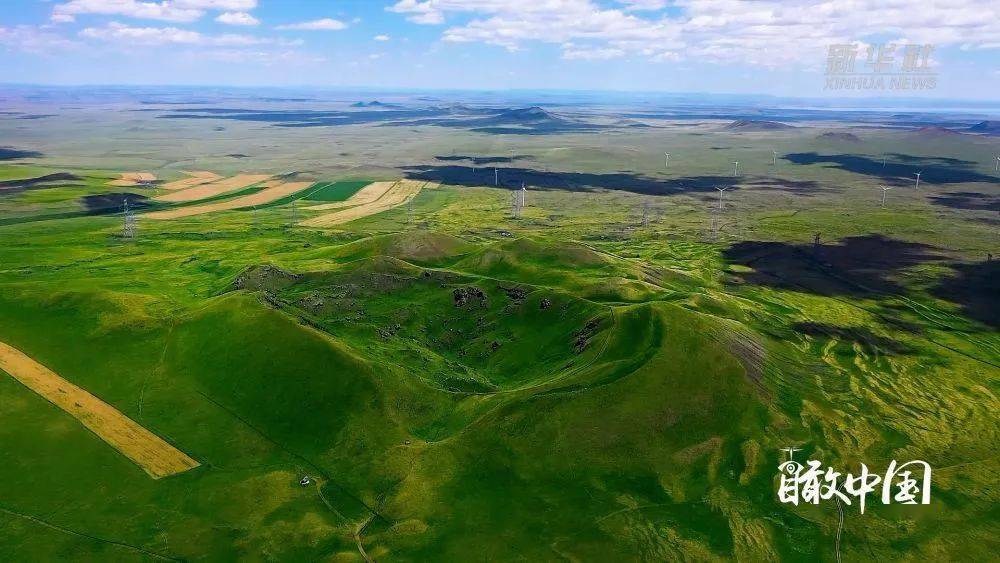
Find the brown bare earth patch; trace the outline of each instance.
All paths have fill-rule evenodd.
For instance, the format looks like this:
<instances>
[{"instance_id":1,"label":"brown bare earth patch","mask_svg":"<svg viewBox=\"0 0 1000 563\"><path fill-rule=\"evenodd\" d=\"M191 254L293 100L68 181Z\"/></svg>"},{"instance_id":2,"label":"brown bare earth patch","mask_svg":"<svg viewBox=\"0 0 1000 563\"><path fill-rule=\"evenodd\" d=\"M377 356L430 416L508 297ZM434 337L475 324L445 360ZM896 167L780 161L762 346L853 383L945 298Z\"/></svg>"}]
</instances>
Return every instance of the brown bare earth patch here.
<instances>
[{"instance_id":1,"label":"brown bare earth patch","mask_svg":"<svg viewBox=\"0 0 1000 563\"><path fill-rule=\"evenodd\" d=\"M0 341L0 368L21 383L75 418L104 441L134 462L155 480L197 467L199 463L89 392L67 381L15 348Z\"/></svg>"},{"instance_id":2,"label":"brown bare earth patch","mask_svg":"<svg viewBox=\"0 0 1000 563\"><path fill-rule=\"evenodd\" d=\"M169 190L180 190L216 181L223 177L212 172L204 171L181 171L186 175L190 177L184 179L166 183L159 187Z\"/></svg>"},{"instance_id":3,"label":"brown bare earth patch","mask_svg":"<svg viewBox=\"0 0 1000 563\"><path fill-rule=\"evenodd\" d=\"M128 187L138 185L141 183L147 183L155 181L156 177L152 173L140 172L128 172L124 173L121 173L119 179L108 182L108 185L120 187Z\"/></svg>"},{"instance_id":4,"label":"brown bare earth patch","mask_svg":"<svg viewBox=\"0 0 1000 563\"><path fill-rule=\"evenodd\" d=\"M311 186L314 182L283 182L279 180L270 180L264 183L265 188L259 192L234 199L209 204L199 205L170 210L159 211L148 214L144 217L151 219L173 219L198 215L219 211L243 208L269 203L303 190Z\"/></svg>"},{"instance_id":5,"label":"brown bare earth patch","mask_svg":"<svg viewBox=\"0 0 1000 563\"><path fill-rule=\"evenodd\" d=\"M418 194L421 189L429 186L428 182L404 179L393 183L384 193L381 197L373 201L319 216L301 222L300 225L310 227L327 227L348 222L385 211L403 204Z\"/></svg>"},{"instance_id":6,"label":"brown bare earth patch","mask_svg":"<svg viewBox=\"0 0 1000 563\"><path fill-rule=\"evenodd\" d=\"M157 197L156 200L166 202L181 202L194 201L223 194L253 185L268 179L271 175L261 174L241 174L213 182L177 191Z\"/></svg>"}]
</instances>

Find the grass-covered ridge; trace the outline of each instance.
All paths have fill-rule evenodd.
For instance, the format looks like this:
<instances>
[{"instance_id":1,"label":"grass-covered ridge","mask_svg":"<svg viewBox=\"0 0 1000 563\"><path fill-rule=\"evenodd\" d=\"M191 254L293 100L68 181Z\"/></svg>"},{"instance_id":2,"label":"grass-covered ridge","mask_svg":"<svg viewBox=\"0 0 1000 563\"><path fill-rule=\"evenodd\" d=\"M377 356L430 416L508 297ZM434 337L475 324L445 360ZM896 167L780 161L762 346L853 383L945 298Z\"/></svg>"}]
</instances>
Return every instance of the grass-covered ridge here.
<instances>
[{"instance_id":1,"label":"grass-covered ridge","mask_svg":"<svg viewBox=\"0 0 1000 563\"><path fill-rule=\"evenodd\" d=\"M0 337L105 401L197 460L199 468L156 482L49 403L0 373L0 448L12 455L0 472L0 559L155 560L363 560L361 549L374 560L767 560L836 559L837 505L790 507L775 500L776 466L790 444L838 469L884 468L890 460L927 459L935 469L932 506L847 508L841 538L842 560L948 559L988 560L995 547L999 338L983 308L995 293L984 251L993 235L982 211L944 211L927 196L902 191L897 208L884 210L859 197L813 204L745 184L729 196L720 236L711 234L712 196L683 192L651 199L648 225L640 219L647 197L620 191L531 190L522 219L510 218L508 190L459 185L421 192L410 209L396 208L324 231L293 227L291 200L174 221L139 221L135 240L121 239L121 217L81 214L80 196L107 194L103 175L3 196L1 218L70 211L78 215L0 226ZM322 197L345 196L354 184L336 181ZM56 171L40 169L18 177L36 177Z\"/></svg>"}]
</instances>

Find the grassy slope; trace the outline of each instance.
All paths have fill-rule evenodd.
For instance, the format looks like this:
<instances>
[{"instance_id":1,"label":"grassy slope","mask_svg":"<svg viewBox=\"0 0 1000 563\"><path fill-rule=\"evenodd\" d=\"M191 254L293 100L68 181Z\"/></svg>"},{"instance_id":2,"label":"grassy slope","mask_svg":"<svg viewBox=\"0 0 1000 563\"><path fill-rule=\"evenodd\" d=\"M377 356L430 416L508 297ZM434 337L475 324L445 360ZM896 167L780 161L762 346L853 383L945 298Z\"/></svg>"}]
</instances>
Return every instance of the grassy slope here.
<instances>
[{"instance_id":1,"label":"grassy slope","mask_svg":"<svg viewBox=\"0 0 1000 563\"><path fill-rule=\"evenodd\" d=\"M870 506L864 518L849 508L842 542L845 560L908 557L985 559L995 545L996 387L997 333L961 317L920 289L931 270L902 273L911 302L889 297L846 299L726 281L720 245L701 241L684 227L692 214L681 206L651 228L599 239L627 221L628 196L537 193L522 222L497 220L506 205L503 191L442 189L420 194L414 204L418 227L404 233L405 213L395 210L351 224L333 235L285 228L288 210L275 206L252 224L248 213L234 212L140 227L139 242L121 244L114 218L86 218L4 227L0 275L0 336L173 442L204 464L188 474L155 482L62 413L8 379L0 378L0 446L19 455L0 470L0 556L92 560L142 558L133 547L184 558L359 559L353 532L372 517L362 537L368 553L381 559L535 559L799 559L832 556L837 509L776 505L773 480L780 448L793 443L838 468L884 467L890 459L927 459L935 466L935 504L927 508ZM759 227L772 235L807 241L814 220L839 237L858 233L889 217L876 210L852 209L849 215L813 210L805 223L777 217ZM306 275L297 283L274 288L271 303L260 294L224 293L243 268L264 261ZM760 341L769 358L758 386L748 375L744 342ZM852 338L836 332L805 335L794 327L804 321L868 330ZM453 291L469 287L481 288L489 298L483 307L455 307ZM920 239L924 227L897 214L890 225L897 236ZM580 330L599 318L581 355L572 348ZM921 327L917 332L884 321L886 312ZM524 301L515 303L500 286L525 289ZM296 484L303 473L319 477L319 488ZM497 235L500 227L515 232L514 241Z\"/></svg>"}]
</instances>

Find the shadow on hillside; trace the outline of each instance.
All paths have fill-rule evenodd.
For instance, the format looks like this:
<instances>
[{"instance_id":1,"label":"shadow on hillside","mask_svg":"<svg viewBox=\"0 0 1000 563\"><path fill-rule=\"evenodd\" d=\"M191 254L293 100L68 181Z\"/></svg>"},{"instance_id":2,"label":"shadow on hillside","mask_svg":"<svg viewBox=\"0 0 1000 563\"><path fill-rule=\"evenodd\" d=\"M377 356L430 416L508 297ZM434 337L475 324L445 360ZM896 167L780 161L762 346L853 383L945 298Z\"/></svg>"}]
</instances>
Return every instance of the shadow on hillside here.
<instances>
[{"instance_id":1,"label":"shadow on hillside","mask_svg":"<svg viewBox=\"0 0 1000 563\"><path fill-rule=\"evenodd\" d=\"M450 185L480 185L505 187L513 189L521 187L522 182L532 189L545 189L579 191L594 189L619 190L648 195L670 195L694 192L714 192L715 187L733 187L737 179L730 176L696 176L666 179L660 179L624 172L600 174L592 173L542 171L526 168L498 167L477 167L453 165L421 165L404 167L404 175L411 179L435 182Z\"/></svg>"},{"instance_id":2,"label":"shadow on hillside","mask_svg":"<svg viewBox=\"0 0 1000 563\"><path fill-rule=\"evenodd\" d=\"M945 258L933 252L934 246L902 241L878 235L867 235L846 238L831 244L795 244L776 242L745 241L734 244L722 253L727 262L752 268L754 272L737 274L735 284L751 284L813 293L826 296L843 295L864 296L874 292L893 293L903 292L904 288L893 278L907 268L929 262L941 261Z\"/></svg>"},{"instance_id":3,"label":"shadow on hillside","mask_svg":"<svg viewBox=\"0 0 1000 563\"><path fill-rule=\"evenodd\" d=\"M449 156L435 156L436 160L451 162L469 161L477 165L491 164L508 163L514 160L531 160L533 157L529 155L514 155L513 158L509 156L483 156L461 155L451 155Z\"/></svg>"},{"instance_id":4,"label":"shadow on hillside","mask_svg":"<svg viewBox=\"0 0 1000 563\"><path fill-rule=\"evenodd\" d=\"M119 193L107 193L84 196L80 200L88 214L102 214L121 210L126 200L127 200L131 209L142 209L150 206L149 198L145 195L125 192Z\"/></svg>"},{"instance_id":5,"label":"shadow on hillside","mask_svg":"<svg viewBox=\"0 0 1000 563\"><path fill-rule=\"evenodd\" d=\"M957 159L917 157L892 153L886 161L884 167L881 159L849 154L821 155L815 152L787 154L781 158L792 163L801 165L830 164L835 168L859 174L880 177L885 181L894 185L911 185L915 183L915 173L921 173L921 183L936 184L970 182L998 182L1000 178L980 173L972 169L976 163Z\"/></svg>"},{"instance_id":6,"label":"shadow on hillside","mask_svg":"<svg viewBox=\"0 0 1000 563\"><path fill-rule=\"evenodd\" d=\"M938 195L931 196L932 203L956 209L990 211L1000 211L1000 198L985 193L977 192L962 191L960 192L949 192Z\"/></svg>"},{"instance_id":7,"label":"shadow on hillside","mask_svg":"<svg viewBox=\"0 0 1000 563\"><path fill-rule=\"evenodd\" d=\"M956 274L945 278L930 291L933 295L961 306L965 315L994 328L1000 327L1000 278L1000 261L994 260L975 263L956 264L952 266Z\"/></svg>"},{"instance_id":8,"label":"shadow on hillside","mask_svg":"<svg viewBox=\"0 0 1000 563\"><path fill-rule=\"evenodd\" d=\"M846 327L814 322L801 322L793 325L794 330L807 335L818 337L832 337L843 341L860 344L869 354L875 352L898 354L912 354L913 348L896 340L874 334L870 329L863 327Z\"/></svg>"},{"instance_id":9,"label":"shadow on hillside","mask_svg":"<svg viewBox=\"0 0 1000 563\"><path fill-rule=\"evenodd\" d=\"M70 186L64 182L79 180L82 178L69 173L54 173L38 177L0 181L0 194L10 194L32 189L37 189L53 187L63 187Z\"/></svg>"},{"instance_id":10,"label":"shadow on hillside","mask_svg":"<svg viewBox=\"0 0 1000 563\"><path fill-rule=\"evenodd\" d=\"M28 158L38 158L43 156L43 153L32 150L23 150L7 146L0 147L0 161Z\"/></svg>"}]
</instances>

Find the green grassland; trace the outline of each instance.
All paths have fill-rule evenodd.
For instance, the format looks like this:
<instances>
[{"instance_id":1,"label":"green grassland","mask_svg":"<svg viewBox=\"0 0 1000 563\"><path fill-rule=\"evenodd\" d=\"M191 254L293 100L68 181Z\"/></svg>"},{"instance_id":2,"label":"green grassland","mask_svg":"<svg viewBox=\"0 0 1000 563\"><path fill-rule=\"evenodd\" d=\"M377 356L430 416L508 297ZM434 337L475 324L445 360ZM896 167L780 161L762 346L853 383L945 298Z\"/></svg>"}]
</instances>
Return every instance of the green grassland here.
<instances>
[{"instance_id":1,"label":"green grassland","mask_svg":"<svg viewBox=\"0 0 1000 563\"><path fill-rule=\"evenodd\" d=\"M140 223L135 240L120 238L121 216L81 216L0 225L0 341L10 343L122 411L202 463L193 471L155 481L57 408L7 377L0 377L0 560L48 560L504 561L837 560L838 505L788 506L776 501L777 466L787 445L846 473L863 463L879 472L892 460L926 459L935 469L931 506L883 506L871 497L865 514L846 506L840 544L842 560L990 560L997 551L1000 337L992 325L935 288L997 248L995 212L935 206L932 195L961 190L998 194L997 185L981 182L892 191L888 207L879 208L872 178L820 164L772 166L737 134L646 142L638 132L633 168L658 177L723 173L727 160L742 159L746 172L718 215L714 190L651 195L593 188L532 190L522 218L511 218L506 188L449 185L420 192L409 211L402 207L321 232L289 224L310 214L286 200L262 208ZM83 187L47 187L0 198L1 217L73 211L80 196L110 190L99 181L113 175L87 172ZM936 257L897 264L891 245L883 262L851 267L837 249L869 235L928 247ZM541 148L549 140L525 139L549 170L606 170L621 145L560 151ZM897 133L853 149L874 156L891 144L906 154L962 153L963 147L900 146ZM364 184L341 180L315 186L304 199L340 202ZM676 156L677 171L656 169L662 151L724 143L729 153ZM752 138L791 152L822 146L783 131ZM754 180L820 181L829 191L777 191ZM780 251L737 253L745 242L782 244ZM497 137L480 136L484 153ZM4 165L0 177L20 173Z\"/></svg>"},{"instance_id":2,"label":"green grassland","mask_svg":"<svg viewBox=\"0 0 1000 563\"><path fill-rule=\"evenodd\" d=\"M363 187L369 183L369 181L363 180L350 180L352 181L328 182L313 186L308 195L303 198L311 201L330 202L343 201L347 199Z\"/></svg>"}]
</instances>

